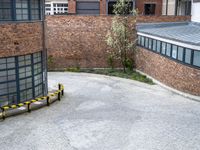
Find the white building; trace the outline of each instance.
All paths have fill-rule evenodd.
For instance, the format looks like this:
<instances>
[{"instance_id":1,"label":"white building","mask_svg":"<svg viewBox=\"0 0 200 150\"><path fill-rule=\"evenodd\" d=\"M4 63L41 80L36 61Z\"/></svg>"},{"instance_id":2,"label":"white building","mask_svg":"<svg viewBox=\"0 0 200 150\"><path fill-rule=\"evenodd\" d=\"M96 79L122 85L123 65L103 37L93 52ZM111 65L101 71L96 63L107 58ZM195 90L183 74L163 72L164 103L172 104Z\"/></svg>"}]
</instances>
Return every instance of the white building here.
<instances>
[{"instance_id":1,"label":"white building","mask_svg":"<svg viewBox=\"0 0 200 150\"><path fill-rule=\"evenodd\" d=\"M52 15L67 14L68 12L68 0L46 0L45 5L45 14L48 15Z\"/></svg>"},{"instance_id":2,"label":"white building","mask_svg":"<svg viewBox=\"0 0 200 150\"><path fill-rule=\"evenodd\" d=\"M191 15L191 0L163 0L162 14L165 15Z\"/></svg>"}]
</instances>

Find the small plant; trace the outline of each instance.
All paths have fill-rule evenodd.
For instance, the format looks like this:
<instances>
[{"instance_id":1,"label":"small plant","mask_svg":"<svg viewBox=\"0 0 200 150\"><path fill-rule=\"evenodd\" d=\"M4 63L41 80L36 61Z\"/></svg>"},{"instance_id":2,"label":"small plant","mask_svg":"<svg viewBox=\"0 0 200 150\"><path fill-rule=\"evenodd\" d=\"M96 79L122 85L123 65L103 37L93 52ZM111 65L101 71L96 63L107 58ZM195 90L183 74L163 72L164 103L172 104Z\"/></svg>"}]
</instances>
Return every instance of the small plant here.
<instances>
[{"instance_id":1,"label":"small plant","mask_svg":"<svg viewBox=\"0 0 200 150\"><path fill-rule=\"evenodd\" d=\"M146 76L141 74L138 72L131 70L132 71L128 71L125 73L124 74L123 70L117 69L81 69L81 72L90 73L101 74L105 75L118 77L130 79L135 80L146 83L152 85L154 85L153 81Z\"/></svg>"},{"instance_id":2,"label":"small plant","mask_svg":"<svg viewBox=\"0 0 200 150\"><path fill-rule=\"evenodd\" d=\"M114 56L113 55L109 55L108 60L108 65L112 68L110 69L114 69Z\"/></svg>"},{"instance_id":3,"label":"small plant","mask_svg":"<svg viewBox=\"0 0 200 150\"><path fill-rule=\"evenodd\" d=\"M54 59L52 55L49 55L47 61L48 65L48 69L53 68L54 63Z\"/></svg>"},{"instance_id":4,"label":"small plant","mask_svg":"<svg viewBox=\"0 0 200 150\"><path fill-rule=\"evenodd\" d=\"M65 71L70 72L80 72L80 68L78 67L69 67L71 68L66 68Z\"/></svg>"}]
</instances>

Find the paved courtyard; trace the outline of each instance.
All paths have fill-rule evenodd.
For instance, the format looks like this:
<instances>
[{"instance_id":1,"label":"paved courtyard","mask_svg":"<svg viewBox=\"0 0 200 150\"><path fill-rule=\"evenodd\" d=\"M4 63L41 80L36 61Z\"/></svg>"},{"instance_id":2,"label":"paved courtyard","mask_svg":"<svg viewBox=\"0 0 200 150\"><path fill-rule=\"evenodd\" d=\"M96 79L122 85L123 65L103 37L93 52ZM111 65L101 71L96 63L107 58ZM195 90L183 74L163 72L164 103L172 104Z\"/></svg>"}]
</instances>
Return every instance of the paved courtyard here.
<instances>
[{"instance_id":1,"label":"paved courtyard","mask_svg":"<svg viewBox=\"0 0 200 150\"><path fill-rule=\"evenodd\" d=\"M49 84L50 90L57 88L57 82L65 84L65 96L61 102L56 102L49 107L45 107L41 109L28 113L8 118L4 121L0 123L0 149L5 150L94 150L200 150L200 103L187 99L164 89L155 84L153 86L129 80L112 77L88 74L76 73L54 73L49 73Z\"/></svg>"}]
</instances>

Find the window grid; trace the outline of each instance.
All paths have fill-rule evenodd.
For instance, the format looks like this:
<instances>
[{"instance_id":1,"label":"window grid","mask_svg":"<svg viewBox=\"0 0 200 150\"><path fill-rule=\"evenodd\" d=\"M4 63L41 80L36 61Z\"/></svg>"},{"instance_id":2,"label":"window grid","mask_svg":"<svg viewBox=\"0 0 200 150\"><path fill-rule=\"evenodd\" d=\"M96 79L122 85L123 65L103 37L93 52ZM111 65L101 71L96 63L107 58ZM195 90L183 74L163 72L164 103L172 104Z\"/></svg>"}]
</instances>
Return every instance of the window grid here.
<instances>
[{"instance_id":1,"label":"window grid","mask_svg":"<svg viewBox=\"0 0 200 150\"><path fill-rule=\"evenodd\" d=\"M145 48L154 52L162 55L166 57L176 61L183 64L188 65L192 67L200 69L200 51L187 48L172 44L157 40L143 36L138 35L138 39L140 39L140 42L138 42L138 46L140 46ZM149 45L151 42L151 46ZM155 50L156 48L156 52Z\"/></svg>"},{"instance_id":2,"label":"window grid","mask_svg":"<svg viewBox=\"0 0 200 150\"><path fill-rule=\"evenodd\" d=\"M41 3L40 5L41 0L0 0L0 21L16 21L41 20Z\"/></svg>"},{"instance_id":3,"label":"window grid","mask_svg":"<svg viewBox=\"0 0 200 150\"><path fill-rule=\"evenodd\" d=\"M37 97L38 95L42 96L43 94L43 88L34 88L36 87L43 86L43 79L42 58L41 60L42 55L41 52L33 54L22 56L18 56L6 58L0 58L0 106L19 103L19 102L23 102L30 99ZM38 71L35 74L33 69L35 65L40 66ZM35 56L36 62L33 62L34 55ZM37 89L36 94L35 93L35 89L36 91Z\"/></svg>"}]
</instances>

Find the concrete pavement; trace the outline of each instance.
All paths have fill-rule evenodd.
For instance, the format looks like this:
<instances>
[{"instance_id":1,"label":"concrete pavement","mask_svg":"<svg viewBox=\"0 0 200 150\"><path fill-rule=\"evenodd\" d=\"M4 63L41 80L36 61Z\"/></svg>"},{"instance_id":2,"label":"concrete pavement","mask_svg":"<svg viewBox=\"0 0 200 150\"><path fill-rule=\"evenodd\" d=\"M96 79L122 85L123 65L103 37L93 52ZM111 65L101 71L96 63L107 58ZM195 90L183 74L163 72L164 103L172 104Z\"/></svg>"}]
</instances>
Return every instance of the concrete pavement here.
<instances>
[{"instance_id":1,"label":"concrete pavement","mask_svg":"<svg viewBox=\"0 0 200 150\"><path fill-rule=\"evenodd\" d=\"M0 123L0 149L5 150L57 150L196 150L200 149L200 103L188 99L166 90L157 85L149 85L135 81L105 76L80 73L66 73L62 72L58 73L54 72L49 74L49 90L57 89L57 82L63 83L65 87L65 96L61 102L56 102L49 107L45 107L39 110L34 111L30 114L26 113L15 117L11 117Z\"/></svg>"}]
</instances>

